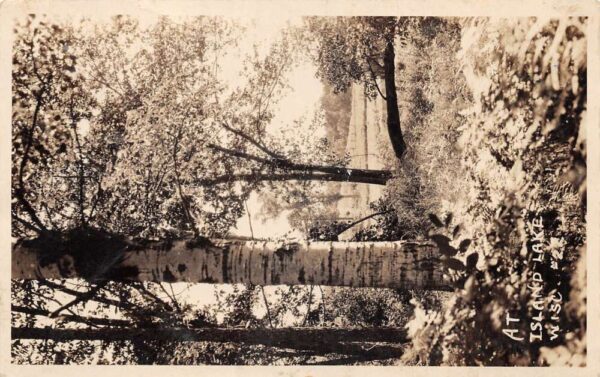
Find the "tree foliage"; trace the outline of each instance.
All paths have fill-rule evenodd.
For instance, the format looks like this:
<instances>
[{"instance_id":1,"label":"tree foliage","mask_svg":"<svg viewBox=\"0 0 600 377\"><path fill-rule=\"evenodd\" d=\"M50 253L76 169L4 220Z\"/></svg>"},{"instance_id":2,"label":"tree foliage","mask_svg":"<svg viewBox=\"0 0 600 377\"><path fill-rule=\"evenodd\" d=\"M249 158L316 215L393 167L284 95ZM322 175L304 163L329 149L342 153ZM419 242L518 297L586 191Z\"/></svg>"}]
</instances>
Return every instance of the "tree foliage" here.
<instances>
[{"instance_id":1,"label":"tree foliage","mask_svg":"<svg viewBox=\"0 0 600 377\"><path fill-rule=\"evenodd\" d=\"M274 107L287 87L286 74L295 65L292 37L285 32L266 52L256 50L242 59L238 82L225 78L220 63L242 35L242 27L221 18L198 17L182 22L161 18L154 24L142 27L132 18L120 16L107 23L58 24L32 18L17 27L13 77L14 87L13 216L16 232L21 235L89 226L132 237L161 238L185 234L224 235L243 213L243 204L252 191L274 187L283 192L293 191L295 186L285 183L294 180L307 188L315 186L310 181L326 182L354 179L384 183L390 173L377 171L349 176L344 167L345 162L330 151L328 145L312 142L312 132L323 124L323 113L298 121L275 133L267 130L274 118Z\"/></svg>"}]
</instances>

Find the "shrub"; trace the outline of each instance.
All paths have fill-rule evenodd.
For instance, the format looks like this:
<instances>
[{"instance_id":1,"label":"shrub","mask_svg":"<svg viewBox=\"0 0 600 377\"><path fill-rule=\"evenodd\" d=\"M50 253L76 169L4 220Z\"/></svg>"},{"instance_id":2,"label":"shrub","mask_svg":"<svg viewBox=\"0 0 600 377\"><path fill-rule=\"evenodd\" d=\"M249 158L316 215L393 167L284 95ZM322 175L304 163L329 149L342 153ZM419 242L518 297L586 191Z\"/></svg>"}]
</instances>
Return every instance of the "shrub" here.
<instances>
[{"instance_id":1,"label":"shrub","mask_svg":"<svg viewBox=\"0 0 600 377\"><path fill-rule=\"evenodd\" d=\"M473 107L462 112L466 121L458 128L461 166L468 173L461 183L466 194L460 201L443 201L440 211L454 213L454 222L461 223L479 256L476 271L456 273L457 295L445 303L443 310L427 312L416 303L416 315L408 326L414 342L402 359L408 364L487 365L543 365L550 364L583 365L585 361L585 264L580 247L585 243L585 201L585 140L582 129L585 112L585 19L539 20L532 19L500 20L477 19L464 21L462 47L458 56L473 95ZM538 241L543 251L541 262L537 262L533 245ZM502 331L508 328L514 330L513 336L525 337L524 341L514 341ZM543 340L528 337L532 333L537 334L538 321L541 325ZM507 326L507 315L520 320ZM557 298L561 297L562 313L557 313ZM464 260L466 255L459 253L458 258ZM559 328L554 338L552 331ZM535 282L541 276L544 282ZM539 239L534 241L536 231Z\"/></svg>"}]
</instances>

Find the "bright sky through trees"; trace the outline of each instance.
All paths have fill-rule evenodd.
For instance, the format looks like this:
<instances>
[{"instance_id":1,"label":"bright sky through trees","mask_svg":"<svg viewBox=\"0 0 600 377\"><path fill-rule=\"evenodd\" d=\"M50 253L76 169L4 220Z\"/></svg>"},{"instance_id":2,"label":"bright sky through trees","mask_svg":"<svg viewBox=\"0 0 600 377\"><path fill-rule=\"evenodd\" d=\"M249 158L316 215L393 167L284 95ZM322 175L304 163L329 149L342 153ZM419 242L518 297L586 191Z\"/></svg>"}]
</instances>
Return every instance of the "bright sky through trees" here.
<instances>
[{"instance_id":1,"label":"bright sky through trees","mask_svg":"<svg viewBox=\"0 0 600 377\"><path fill-rule=\"evenodd\" d=\"M315 77L316 69L311 60L307 59L298 64L288 75L290 89L285 92L277 105L274 119L267 129L271 132L279 132L281 128L304 116L310 117L320 105L319 100L323 90L321 82ZM260 53L265 54L270 46L280 35L282 30L288 26L299 25L302 21L300 17L288 19L266 19L240 20L240 24L248 28L239 44L240 49L230 53L222 64L222 78L231 77L231 84L239 78L240 58L251 51L251 46L255 45ZM237 223L235 233L245 236L263 237L278 237L292 230L287 218L288 213L284 212L280 213L278 217L261 221L255 216L260 210L259 194L253 193L247 203L252 219L252 233L250 229L250 223L247 215L241 217Z\"/></svg>"}]
</instances>

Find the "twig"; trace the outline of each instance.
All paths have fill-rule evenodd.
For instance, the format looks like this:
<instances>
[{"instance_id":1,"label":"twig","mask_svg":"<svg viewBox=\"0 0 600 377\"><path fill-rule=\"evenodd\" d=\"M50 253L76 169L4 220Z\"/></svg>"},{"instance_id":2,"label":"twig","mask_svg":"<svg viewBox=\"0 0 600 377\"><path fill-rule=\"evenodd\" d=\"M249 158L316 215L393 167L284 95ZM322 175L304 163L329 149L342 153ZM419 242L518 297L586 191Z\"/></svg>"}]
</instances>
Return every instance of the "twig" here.
<instances>
[{"instance_id":1,"label":"twig","mask_svg":"<svg viewBox=\"0 0 600 377\"><path fill-rule=\"evenodd\" d=\"M159 284L164 293L165 293L173 303L174 306L178 313L180 313L182 312L181 308L176 300L174 296L174 292L173 291L172 286L169 282L173 296L170 295L168 291L164 288L163 284Z\"/></svg>"},{"instance_id":2,"label":"twig","mask_svg":"<svg viewBox=\"0 0 600 377\"><path fill-rule=\"evenodd\" d=\"M192 215L187 201L186 200L184 195L179 172L178 160L177 158L179 147L179 139L181 136L181 127L178 131L178 135L174 137L173 154L174 172L176 180L177 187L181 202L182 207L185 215L192 228L195 237L199 237L199 232L196 223L195 219Z\"/></svg>"},{"instance_id":3,"label":"twig","mask_svg":"<svg viewBox=\"0 0 600 377\"><path fill-rule=\"evenodd\" d=\"M365 221L377 216L382 215L393 212L395 210L385 210L387 211L383 211L371 214L355 221L349 224L340 230L337 234L338 235L355 226Z\"/></svg>"},{"instance_id":4,"label":"twig","mask_svg":"<svg viewBox=\"0 0 600 377\"><path fill-rule=\"evenodd\" d=\"M307 310L302 323L302 326L305 326L306 323L310 312L312 301L313 291L314 285L310 285L309 296L307 306Z\"/></svg>"},{"instance_id":5,"label":"twig","mask_svg":"<svg viewBox=\"0 0 600 377\"><path fill-rule=\"evenodd\" d=\"M72 315L61 315L60 317L61 319L73 322L84 323L94 327L101 326L119 326L130 327L133 325L131 321L126 320L105 318L91 317L86 317L70 314ZM26 307L22 306L15 305L11 305L11 311L25 314L29 315L50 317L52 313L46 310Z\"/></svg>"},{"instance_id":6,"label":"twig","mask_svg":"<svg viewBox=\"0 0 600 377\"><path fill-rule=\"evenodd\" d=\"M249 209L247 202L247 200L244 201L248 218L249 225L251 236L252 241L256 240L255 239L252 224L251 217Z\"/></svg>"},{"instance_id":7,"label":"twig","mask_svg":"<svg viewBox=\"0 0 600 377\"><path fill-rule=\"evenodd\" d=\"M321 297L321 303L323 311L323 318L322 320L324 323L326 315L325 296L321 285L318 285L319 291L320 289Z\"/></svg>"},{"instance_id":8,"label":"twig","mask_svg":"<svg viewBox=\"0 0 600 377\"><path fill-rule=\"evenodd\" d=\"M115 300L107 297L98 297L90 297L91 300L107 305L116 307L130 312L148 316L153 316L162 318L164 317L164 313L158 311L146 310L138 304L128 302L128 301ZM86 294L86 292L80 292L48 280L40 280L40 283L50 288L59 290L65 293L76 297L80 297ZM109 292L116 294L107 287L104 287ZM50 298L60 305L63 304L52 298ZM45 298L49 298L47 297L43 296Z\"/></svg>"},{"instance_id":9,"label":"twig","mask_svg":"<svg viewBox=\"0 0 600 377\"><path fill-rule=\"evenodd\" d=\"M375 86L381 97L385 100L387 100L387 98L382 92L377 82L377 78L371 66L370 59L371 58L366 58L367 64L372 77L373 83L374 81Z\"/></svg>"},{"instance_id":10,"label":"twig","mask_svg":"<svg viewBox=\"0 0 600 377\"><path fill-rule=\"evenodd\" d=\"M15 221L16 220L22 224L27 228L37 233L41 233L41 229L21 218L13 212L12 217Z\"/></svg>"},{"instance_id":11,"label":"twig","mask_svg":"<svg viewBox=\"0 0 600 377\"><path fill-rule=\"evenodd\" d=\"M107 281L100 283L95 287L91 289L87 292L77 297L71 301L57 309L54 312L50 313L49 318L55 318L59 315L61 311L65 310L81 302L86 301L91 298L101 289L109 282Z\"/></svg>"},{"instance_id":12,"label":"twig","mask_svg":"<svg viewBox=\"0 0 600 377\"><path fill-rule=\"evenodd\" d=\"M271 329L272 328L274 327L272 321L272 319L268 302L263 286L260 286L262 294L266 308L267 315Z\"/></svg>"},{"instance_id":13,"label":"twig","mask_svg":"<svg viewBox=\"0 0 600 377\"><path fill-rule=\"evenodd\" d=\"M139 284L136 284L132 285L133 287L141 293L149 297L161 305L168 311L172 311L173 308L166 302L146 288L143 283ZM161 285L162 288L162 284L158 284Z\"/></svg>"},{"instance_id":14,"label":"twig","mask_svg":"<svg viewBox=\"0 0 600 377\"><path fill-rule=\"evenodd\" d=\"M79 189L78 192L79 196L78 200L80 221L80 225L86 227L86 221L84 207L85 209L85 190L86 186L85 179L86 178L85 174L83 158L83 152L82 147L77 128L77 119L75 116L73 109L74 105L74 100L71 96L70 103L70 111L71 124L73 129L75 145L77 149L78 159L77 163L79 172L77 176Z\"/></svg>"},{"instance_id":15,"label":"twig","mask_svg":"<svg viewBox=\"0 0 600 377\"><path fill-rule=\"evenodd\" d=\"M282 156L270 150L264 145L240 130L235 129L227 124L226 122L222 122L222 126L226 129L235 134L243 138L271 157L277 159L282 159Z\"/></svg>"}]
</instances>

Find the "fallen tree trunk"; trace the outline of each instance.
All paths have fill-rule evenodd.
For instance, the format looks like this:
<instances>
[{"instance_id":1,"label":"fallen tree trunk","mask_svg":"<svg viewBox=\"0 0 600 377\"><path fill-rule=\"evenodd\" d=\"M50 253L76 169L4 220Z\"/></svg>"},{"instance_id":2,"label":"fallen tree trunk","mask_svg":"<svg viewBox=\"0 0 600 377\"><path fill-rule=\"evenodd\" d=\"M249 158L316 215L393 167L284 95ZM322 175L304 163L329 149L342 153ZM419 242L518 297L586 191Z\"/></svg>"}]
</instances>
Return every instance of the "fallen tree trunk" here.
<instances>
[{"instance_id":1,"label":"fallen tree trunk","mask_svg":"<svg viewBox=\"0 0 600 377\"><path fill-rule=\"evenodd\" d=\"M163 243L148 243L132 245L113 237L107 240L95 236L90 239L82 236L73 241L53 242L41 239L17 242L12 251L12 279L43 279L82 278L89 281L113 280L118 281L189 282L223 284L296 285L316 284L331 286L398 288L410 289L450 290L449 284L444 278L438 250L433 244L401 241L391 242L305 242L286 244L280 242L209 240L190 239Z\"/></svg>"},{"instance_id":2,"label":"fallen tree trunk","mask_svg":"<svg viewBox=\"0 0 600 377\"><path fill-rule=\"evenodd\" d=\"M401 344L407 341L406 331L402 328L359 328L355 329L335 328L262 328L255 329L237 328L217 328L199 329L177 328L117 328L89 329L64 329L42 328L12 327L12 339L31 339L52 340L58 342L63 342L80 340L89 341L152 341L242 343L248 345L258 345L288 349L303 350L310 350L320 354L334 353L341 354L360 355L381 358L397 357L401 355Z\"/></svg>"}]
</instances>

